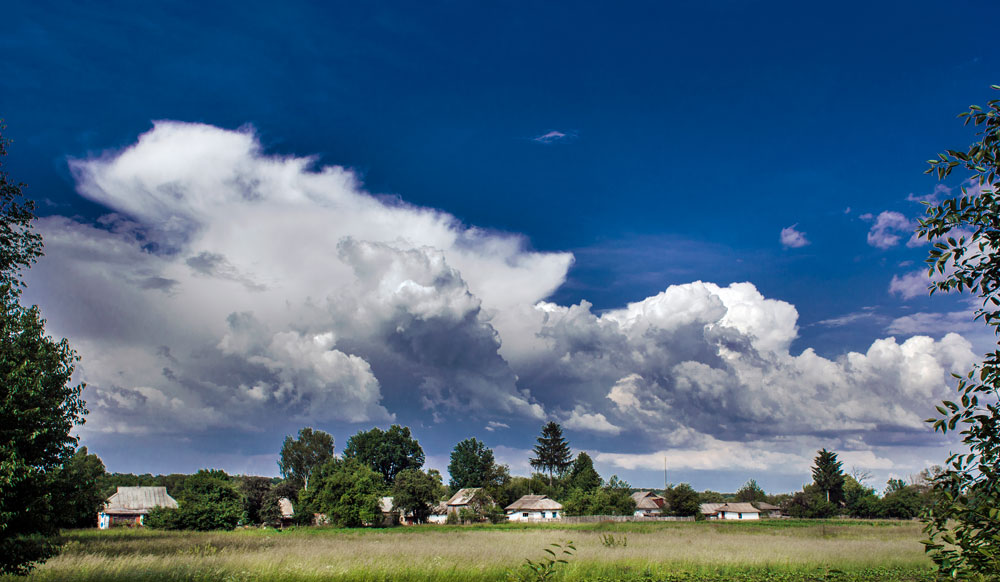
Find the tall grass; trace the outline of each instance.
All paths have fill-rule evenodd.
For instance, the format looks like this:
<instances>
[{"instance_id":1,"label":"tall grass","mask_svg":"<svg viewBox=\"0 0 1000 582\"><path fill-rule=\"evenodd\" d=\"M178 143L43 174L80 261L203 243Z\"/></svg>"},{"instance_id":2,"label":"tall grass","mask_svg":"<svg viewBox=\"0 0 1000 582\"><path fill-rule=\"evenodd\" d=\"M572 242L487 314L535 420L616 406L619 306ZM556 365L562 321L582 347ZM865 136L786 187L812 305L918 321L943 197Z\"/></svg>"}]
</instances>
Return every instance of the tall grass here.
<instances>
[{"instance_id":1,"label":"tall grass","mask_svg":"<svg viewBox=\"0 0 1000 582\"><path fill-rule=\"evenodd\" d=\"M63 553L37 569L28 580L80 582L131 580L265 582L335 580L367 581L386 580L504 580L528 558L537 559L549 543L573 540L577 555L559 571L564 580L692 580L760 579L813 580L819 573L828 579L859 580L930 580L931 564L923 554L919 524L866 522L761 522L757 524L701 523L651 523L510 525L475 527L420 526L382 530L344 530L321 528L196 533L145 530L69 531ZM609 532L628 533L628 546L603 544L602 539Z\"/></svg>"}]
</instances>

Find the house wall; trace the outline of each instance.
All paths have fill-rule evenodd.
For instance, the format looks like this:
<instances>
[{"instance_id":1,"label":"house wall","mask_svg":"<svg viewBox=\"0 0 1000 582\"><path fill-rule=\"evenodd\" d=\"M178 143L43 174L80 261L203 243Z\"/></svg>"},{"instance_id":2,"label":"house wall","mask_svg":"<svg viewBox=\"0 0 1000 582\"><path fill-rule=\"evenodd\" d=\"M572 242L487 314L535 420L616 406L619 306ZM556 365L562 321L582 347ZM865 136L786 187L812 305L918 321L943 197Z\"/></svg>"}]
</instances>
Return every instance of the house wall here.
<instances>
[{"instance_id":1,"label":"house wall","mask_svg":"<svg viewBox=\"0 0 1000 582\"><path fill-rule=\"evenodd\" d=\"M545 511L511 511L507 513L508 521L549 521L555 519L561 519L562 510L547 510Z\"/></svg>"},{"instance_id":2,"label":"house wall","mask_svg":"<svg viewBox=\"0 0 1000 582\"><path fill-rule=\"evenodd\" d=\"M734 512L724 512L721 518L723 519L740 520L758 520L760 515L759 513L754 513L746 512L742 513Z\"/></svg>"},{"instance_id":3,"label":"house wall","mask_svg":"<svg viewBox=\"0 0 1000 582\"><path fill-rule=\"evenodd\" d=\"M427 521L428 523L437 524L445 524L447 520L447 515L432 515L434 514L428 516Z\"/></svg>"}]
</instances>

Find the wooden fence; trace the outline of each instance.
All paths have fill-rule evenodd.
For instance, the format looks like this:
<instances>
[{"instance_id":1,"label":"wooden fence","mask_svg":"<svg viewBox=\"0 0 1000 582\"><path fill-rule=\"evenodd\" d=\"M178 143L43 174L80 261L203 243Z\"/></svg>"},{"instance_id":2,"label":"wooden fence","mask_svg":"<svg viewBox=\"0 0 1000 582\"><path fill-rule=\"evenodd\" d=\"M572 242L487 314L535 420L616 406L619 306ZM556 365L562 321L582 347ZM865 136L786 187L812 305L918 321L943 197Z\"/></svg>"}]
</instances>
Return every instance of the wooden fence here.
<instances>
[{"instance_id":1,"label":"wooden fence","mask_svg":"<svg viewBox=\"0 0 1000 582\"><path fill-rule=\"evenodd\" d=\"M560 519L564 523L584 523L607 522L646 522L669 521L696 521L694 516L681 517L675 516L642 516L642 517L631 515L599 515L577 516L564 516Z\"/></svg>"}]
</instances>

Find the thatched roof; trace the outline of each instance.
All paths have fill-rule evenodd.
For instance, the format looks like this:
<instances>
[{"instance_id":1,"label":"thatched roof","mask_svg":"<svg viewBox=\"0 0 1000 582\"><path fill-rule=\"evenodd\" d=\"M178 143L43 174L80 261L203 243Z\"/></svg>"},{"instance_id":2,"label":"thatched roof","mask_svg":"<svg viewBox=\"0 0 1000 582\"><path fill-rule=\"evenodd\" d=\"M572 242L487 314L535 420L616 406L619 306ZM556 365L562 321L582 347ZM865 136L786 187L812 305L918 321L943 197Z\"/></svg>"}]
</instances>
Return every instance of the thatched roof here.
<instances>
[{"instance_id":1,"label":"thatched roof","mask_svg":"<svg viewBox=\"0 0 1000 582\"><path fill-rule=\"evenodd\" d=\"M430 513L432 515L447 515L449 511L448 503L445 501L441 501L432 507Z\"/></svg>"},{"instance_id":2,"label":"thatched roof","mask_svg":"<svg viewBox=\"0 0 1000 582\"><path fill-rule=\"evenodd\" d=\"M766 502L757 502L753 504L762 511L776 511L781 509L780 507Z\"/></svg>"},{"instance_id":3,"label":"thatched roof","mask_svg":"<svg viewBox=\"0 0 1000 582\"><path fill-rule=\"evenodd\" d=\"M510 505L505 508L505 511L538 511L561 510L564 506L544 495L525 495Z\"/></svg>"},{"instance_id":4,"label":"thatched roof","mask_svg":"<svg viewBox=\"0 0 1000 582\"><path fill-rule=\"evenodd\" d=\"M117 487L116 493L111 496L106 503L103 512L109 514L145 514L155 507L178 508L177 502L167 494L165 487Z\"/></svg>"}]
</instances>

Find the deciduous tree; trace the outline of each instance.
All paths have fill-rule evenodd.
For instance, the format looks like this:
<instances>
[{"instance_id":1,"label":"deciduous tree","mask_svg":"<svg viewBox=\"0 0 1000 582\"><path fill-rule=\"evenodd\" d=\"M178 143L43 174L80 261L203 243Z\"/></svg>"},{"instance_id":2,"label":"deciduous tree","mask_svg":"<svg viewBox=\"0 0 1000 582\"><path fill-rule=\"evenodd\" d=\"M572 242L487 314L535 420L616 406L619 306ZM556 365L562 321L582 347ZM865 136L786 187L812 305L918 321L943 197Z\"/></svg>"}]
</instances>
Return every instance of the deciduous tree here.
<instances>
[{"instance_id":1,"label":"deciduous tree","mask_svg":"<svg viewBox=\"0 0 1000 582\"><path fill-rule=\"evenodd\" d=\"M23 184L10 181L3 165L7 143L2 134L4 127L0 122L0 573L24 574L56 551L57 520L53 510L52 495L46 488L46 475L71 458L77 441L69 433L74 425L83 423L86 410L81 395L83 384L71 385L71 379L77 357L65 339L58 341L46 335L39 308L20 306L21 272L42 255L42 238L32 230L34 204L22 198Z\"/></svg>"},{"instance_id":2,"label":"deciduous tree","mask_svg":"<svg viewBox=\"0 0 1000 582\"><path fill-rule=\"evenodd\" d=\"M280 452L279 469L283 477L301 483L302 488L307 489L311 472L334 456L334 438L324 431L314 430L310 427L300 429L297 440L288 435L284 441Z\"/></svg>"},{"instance_id":3,"label":"deciduous tree","mask_svg":"<svg viewBox=\"0 0 1000 582\"><path fill-rule=\"evenodd\" d=\"M376 427L368 431L361 431L348 439L344 452L345 458L354 459L370 467L382 476L384 483L388 487L394 483L395 476L401 471L407 469L419 469L423 466L425 455L417 440L412 437L409 428L393 424L386 432Z\"/></svg>"},{"instance_id":4,"label":"deciduous tree","mask_svg":"<svg viewBox=\"0 0 1000 582\"><path fill-rule=\"evenodd\" d=\"M470 438L457 443L451 454L448 470L450 477L450 485L453 491L463 488L472 487L483 487L489 484L494 474L494 467L495 463L493 451L480 441L474 438Z\"/></svg>"},{"instance_id":5,"label":"deciduous tree","mask_svg":"<svg viewBox=\"0 0 1000 582\"><path fill-rule=\"evenodd\" d=\"M941 433L959 429L966 450L951 455L943 472L934 481L934 505L926 517L927 549L941 572L952 577L991 576L1000 570L1000 451L1000 348L986 355L984 361L958 381L956 397L937 406L939 417L927 420ZM958 167L969 174L960 196L946 199L937 204L928 204L925 217L919 224L916 235L933 243L927 262L931 278L930 292L970 291L983 301L975 316L1000 333L1000 194L997 177L1000 172L1000 100L991 100L983 107L974 105L958 116L981 129L977 134L981 139L964 150L950 150L929 161L928 173L935 173L941 181Z\"/></svg>"}]
</instances>

